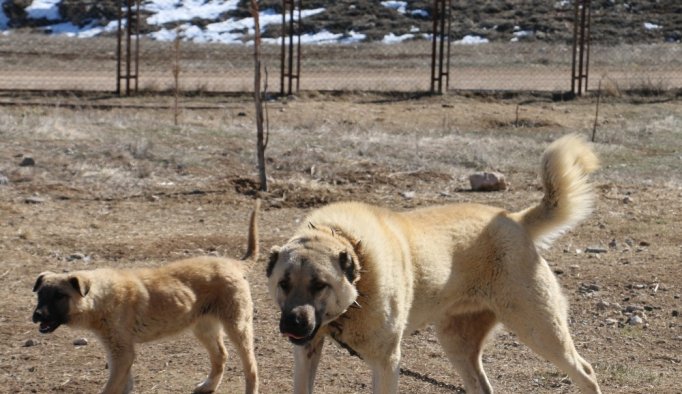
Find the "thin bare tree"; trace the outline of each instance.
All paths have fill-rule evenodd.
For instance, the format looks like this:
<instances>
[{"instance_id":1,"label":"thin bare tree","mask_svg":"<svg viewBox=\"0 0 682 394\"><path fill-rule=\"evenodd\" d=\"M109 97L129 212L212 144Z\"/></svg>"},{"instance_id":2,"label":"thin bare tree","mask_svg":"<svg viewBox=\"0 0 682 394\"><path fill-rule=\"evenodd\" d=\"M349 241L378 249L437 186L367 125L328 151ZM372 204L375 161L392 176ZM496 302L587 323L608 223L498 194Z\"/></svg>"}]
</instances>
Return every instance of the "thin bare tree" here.
<instances>
[{"instance_id":1,"label":"thin bare tree","mask_svg":"<svg viewBox=\"0 0 682 394\"><path fill-rule=\"evenodd\" d=\"M601 86L603 78L603 76L599 81L597 94L596 107L595 117L592 134L591 141L595 142L598 123L599 112L599 108L601 95Z\"/></svg>"},{"instance_id":2,"label":"thin bare tree","mask_svg":"<svg viewBox=\"0 0 682 394\"><path fill-rule=\"evenodd\" d=\"M257 141L257 156L260 185L260 191L268 191L265 163L265 151L267 144L267 140L264 131L264 121L263 98L261 91L261 39L259 17L259 9L257 0L251 0L251 13L254 20L254 27L255 31L254 42L254 62L255 66L254 83L254 99L256 115Z\"/></svg>"}]
</instances>

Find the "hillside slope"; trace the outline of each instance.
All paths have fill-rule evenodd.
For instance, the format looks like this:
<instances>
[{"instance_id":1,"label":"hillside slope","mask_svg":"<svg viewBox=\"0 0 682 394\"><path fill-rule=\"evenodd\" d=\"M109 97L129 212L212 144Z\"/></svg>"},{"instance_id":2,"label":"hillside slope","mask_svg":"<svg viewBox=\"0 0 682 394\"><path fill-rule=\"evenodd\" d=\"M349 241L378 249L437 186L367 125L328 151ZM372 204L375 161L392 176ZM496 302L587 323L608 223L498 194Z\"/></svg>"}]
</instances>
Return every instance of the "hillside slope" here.
<instances>
[{"instance_id":1,"label":"hillside slope","mask_svg":"<svg viewBox=\"0 0 682 394\"><path fill-rule=\"evenodd\" d=\"M428 39L431 30L432 0L396 1L365 0L304 0L303 33L310 37L310 42L330 42L383 41L387 43L413 39ZM572 36L573 0L542 1L538 0L491 0L483 2L472 0L453 0L452 36L455 41L474 36L476 42L496 42L534 40L553 42L569 42ZM197 41L237 43L250 40L253 32L248 0L185 0L176 4L161 0L142 0L141 31L154 39L173 39L176 28L181 27L188 38ZM103 34L114 34L118 12L115 0L0 0L3 9L0 15L0 29L9 32L16 30L66 34L84 37ZM680 42L682 35L682 2L675 0L647 0L632 2L613 0L593 0L592 37L594 42L607 44ZM281 0L264 0L259 2L264 36L273 40L281 35ZM315 40L324 36L327 40Z\"/></svg>"}]
</instances>

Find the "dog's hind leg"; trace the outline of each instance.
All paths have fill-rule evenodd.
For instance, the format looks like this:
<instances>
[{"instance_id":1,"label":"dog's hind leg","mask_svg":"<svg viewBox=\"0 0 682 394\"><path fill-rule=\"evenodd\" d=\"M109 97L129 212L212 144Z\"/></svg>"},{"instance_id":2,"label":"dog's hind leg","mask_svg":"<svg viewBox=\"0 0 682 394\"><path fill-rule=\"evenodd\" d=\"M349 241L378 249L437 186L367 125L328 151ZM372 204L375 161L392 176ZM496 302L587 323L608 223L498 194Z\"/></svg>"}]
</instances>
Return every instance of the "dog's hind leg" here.
<instances>
[{"instance_id":1,"label":"dog's hind leg","mask_svg":"<svg viewBox=\"0 0 682 394\"><path fill-rule=\"evenodd\" d=\"M195 388L194 393L210 393L214 392L220 383L224 372L224 365L228 357L226 349L223 342L223 334L221 326L217 319L210 317L203 317L194 325L193 330L194 334L206 349L209 355L211 365L211 369L207 378Z\"/></svg>"},{"instance_id":2,"label":"dog's hind leg","mask_svg":"<svg viewBox=\"0 0 682 394\"><path fill-rule=\"evenodd\" d=\"M449 316L437 324L436 329L437 336L448 358L462 379L467 393L491 394L493 391L483 369L481 358L483 346L488 335L496 323L496 317L490 310L471 313Z\"/></svg>"},{"instance_id":3,"label":"dog's hind leg","mask_svg":"<svg viewBox=\"0 0 682 394\"><path fill-rule=\"evenodd\" d=\"M518 336L520 340L538 354L551 362L567 374L583 393L597 394L601 392L592 367L577 353L568 329L567 319L566 304L556 279L545 261L541 259L537 263L535 272L529 274L525 283L515 280L509 280L501 286L507 286L507 294L499 294L496 313L500 321Z\"/></svg>"},{"instance_id":4,"label":"dog's hind leg","mask_svg":"<svg viewBox=\"0 0 682 394\"><path fill-rule=\"evenodd\" d=\"M311 394L313 391L314 381L321 356L324 343L324 336L319 334L308 343L302 346L294 346L294 394Z\"/></svg>"},{"instance_id":5,"label":"dog's hind leg","mask_svg":"<svg viewBox=\"0 0 682 394\"><path fill-rule=\"evenodd\" d=\"M240 358L245 376L245 394L257 394L259 390L258 383L258 375L257 364L254 349L254 338L251 313L252 307L249 311L248 316L242 316L236 321L224 321L223 325Z\"/></svg>"}]
</instances>

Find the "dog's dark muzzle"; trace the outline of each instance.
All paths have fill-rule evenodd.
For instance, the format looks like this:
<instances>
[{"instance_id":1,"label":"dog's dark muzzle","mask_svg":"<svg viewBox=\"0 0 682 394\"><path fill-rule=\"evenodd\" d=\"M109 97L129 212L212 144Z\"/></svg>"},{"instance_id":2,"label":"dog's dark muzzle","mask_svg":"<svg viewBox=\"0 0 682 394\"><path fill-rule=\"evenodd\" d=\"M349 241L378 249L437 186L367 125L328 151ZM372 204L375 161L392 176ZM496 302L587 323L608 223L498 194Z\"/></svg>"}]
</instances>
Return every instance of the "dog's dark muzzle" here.
<instances>
[{"instance_id":1,"label":"dog's dark muzzle","mask_svg":"<svg viewBox=\"0 0 682 394\"><path fill-rule=\"evenodd\" d=\"M310 341L315 335L319 327L314 308L310 305L304 305L293 308L289 311L283 311L280 321L280 332L292 342L297 345L302 345Z\"/></svg>"},{"instance_id":2,"label":"dog's dark muzzle","mask_svg":"<svg viewBox=\"0 0 682 394\"><path fill-rule=\"evenodd\" d=\"M56 330L62 323L58 321L52 319L45 313L40 309L36 309L33 314L32 319L33 323L40 323L39 328L39 332L45 334L50 333Z\"/></svg>"}]
</instances>

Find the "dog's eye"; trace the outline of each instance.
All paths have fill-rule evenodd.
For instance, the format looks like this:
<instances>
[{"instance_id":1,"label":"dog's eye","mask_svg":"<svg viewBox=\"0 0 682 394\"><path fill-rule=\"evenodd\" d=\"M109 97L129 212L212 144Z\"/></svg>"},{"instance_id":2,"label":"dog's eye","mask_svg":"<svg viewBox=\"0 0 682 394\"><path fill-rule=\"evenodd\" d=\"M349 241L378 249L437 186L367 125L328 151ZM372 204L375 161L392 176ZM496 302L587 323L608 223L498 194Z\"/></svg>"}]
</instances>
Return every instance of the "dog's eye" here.
<instances>
[{"instance_id":1,"label":"dog's eye","mask_svg":"<svg viewBox=\"0 0 682 394\"><path fill-rule=\"evenodd\" d=\"M325 289L329 286L327 283L321 282L313 282L311 285L311 291L314 293L318 293Z\"/></svg>"},{"instance_id":2,"label":"dog's eye","mask_svg":"<svg viewBox=\"0 0 682 394\"><path fill-rule=\"evenodd\" d=\"M283 280L279 282L278 285L281 290L286 293L289 292L290 288L290 285L288 281Z\"/></svg>"}]
</instances>

